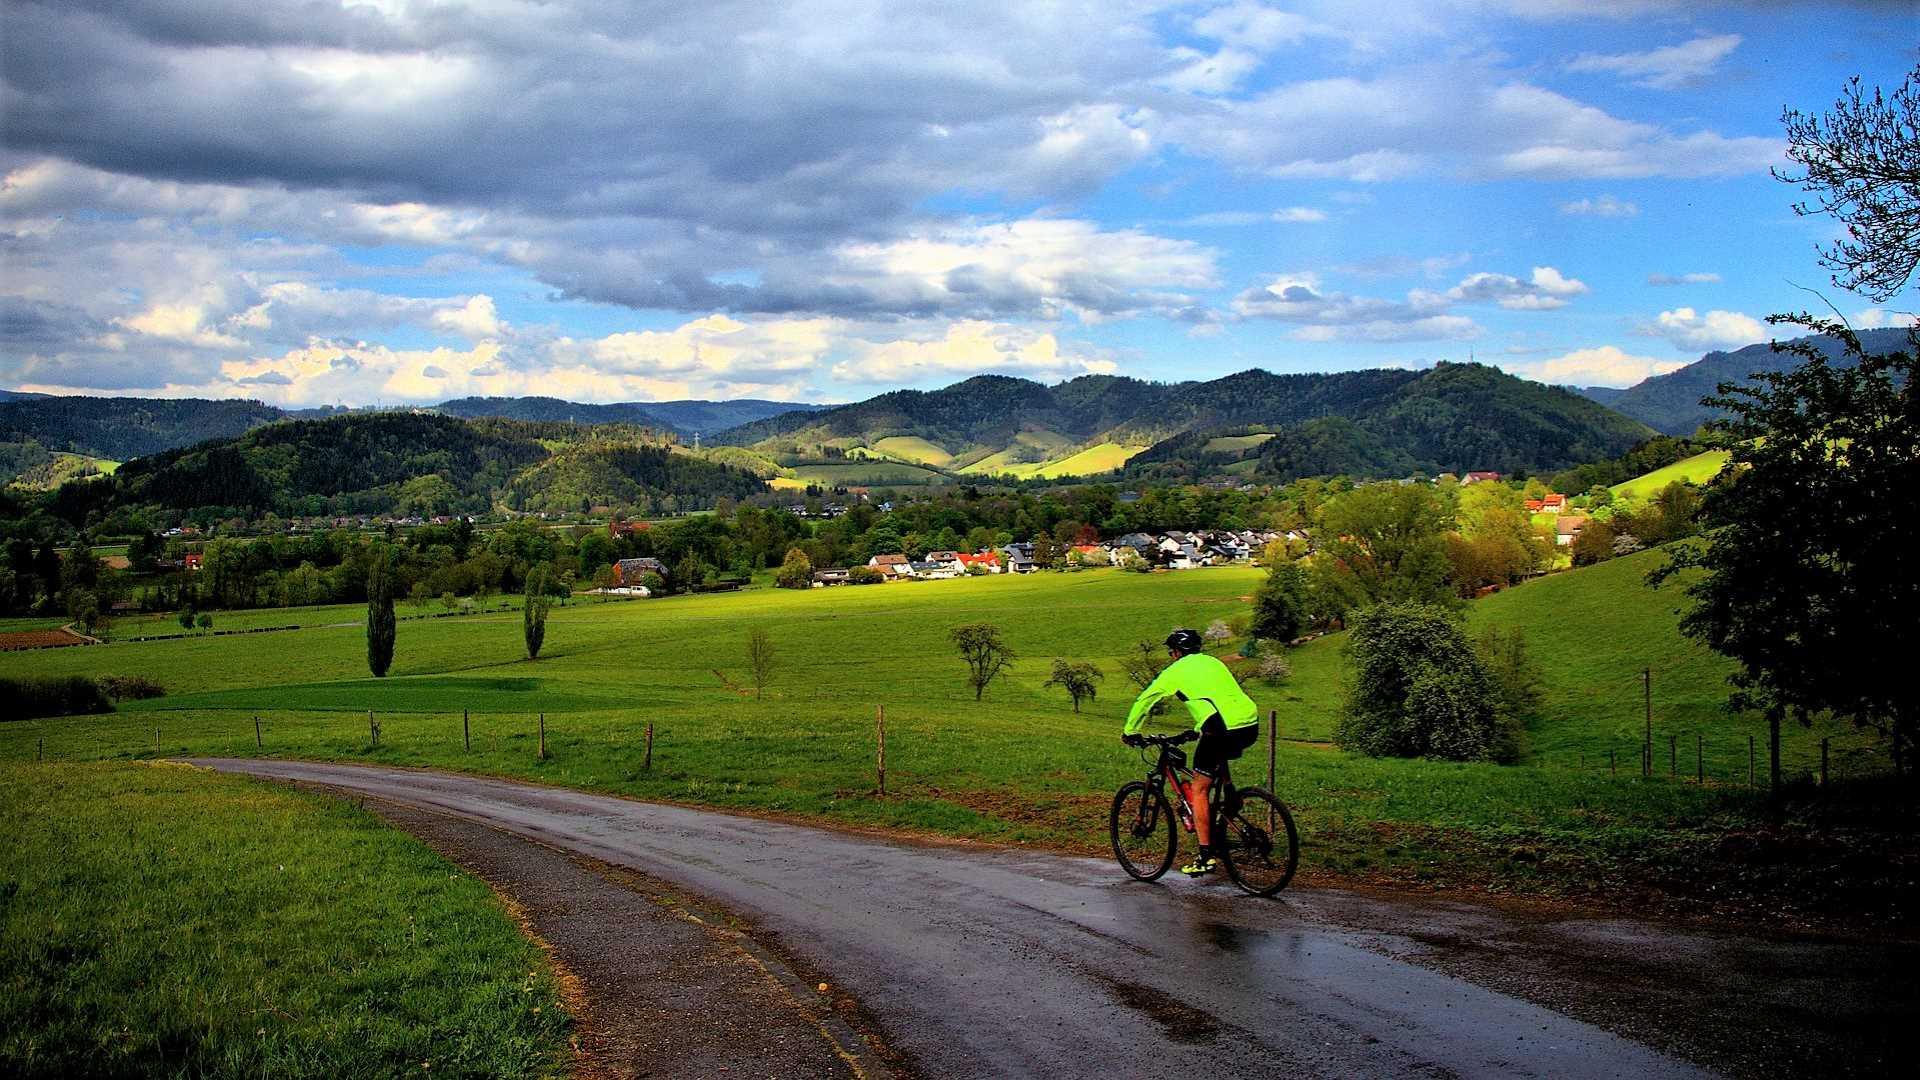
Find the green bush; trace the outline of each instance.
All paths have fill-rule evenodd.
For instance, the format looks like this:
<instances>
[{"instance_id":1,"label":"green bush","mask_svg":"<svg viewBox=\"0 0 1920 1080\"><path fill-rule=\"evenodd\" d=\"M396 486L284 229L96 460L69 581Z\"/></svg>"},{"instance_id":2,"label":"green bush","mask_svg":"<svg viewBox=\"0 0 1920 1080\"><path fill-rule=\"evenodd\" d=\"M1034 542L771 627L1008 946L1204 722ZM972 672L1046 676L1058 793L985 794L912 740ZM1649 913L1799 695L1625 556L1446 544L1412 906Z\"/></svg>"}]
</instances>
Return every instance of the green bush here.
<instances>
[{"instance_id":1,"label":"green bush","mask_svg":"<svg viewBox=\"0 0 1920 1080\"><path fill-rule=\"evenodd\" d=\"M0 678L0 700L9 700L16 703L5 712L6 719L25 719L39 717L107 713L115 710L107 694L95 680L84 676L69 676L26 678Z\"/></svg>"},{"instance_id":2,"label":"green bush","mask_svg":"<svg viewBox=\"0 0 1920 1080\"><path fill-rule=\"evenodd\" d=\"M101 690L116 701L149 699L164 696L166 691L163 685L150 677L138 675L106 675L97 680Z\"/></svg>"},{"instance_id":3,"label":"green bush","mask_svg":"<svg viewBox=\"0 0 1920 1080\"><path fill-rule=\"evenodd\" d=\"M1372 756L1435 757L1457 760L1487 760L1495 757L1498 723L1496 704L1498 689L1455 618L1448 610L1433 604L1380 604L1353 613L1348 651L1354 668L1348 699L1334 736L1340 746Z\"/></svg>"}]
</instances>

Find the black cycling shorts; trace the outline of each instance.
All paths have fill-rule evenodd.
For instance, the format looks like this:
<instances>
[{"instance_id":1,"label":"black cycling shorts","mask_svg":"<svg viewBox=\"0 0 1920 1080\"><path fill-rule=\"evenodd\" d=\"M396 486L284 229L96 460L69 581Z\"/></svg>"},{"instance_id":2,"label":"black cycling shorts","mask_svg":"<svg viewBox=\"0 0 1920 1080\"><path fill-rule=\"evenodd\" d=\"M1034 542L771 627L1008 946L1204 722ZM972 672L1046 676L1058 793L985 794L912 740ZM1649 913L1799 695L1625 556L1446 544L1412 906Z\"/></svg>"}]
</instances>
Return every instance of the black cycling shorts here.
<instances>
[{"instance_id":1,"label":"black cycling shorts","mask_svg":"<svg viewBox=\"0 0 1920 1080\"><path fill-rule=\"evenodd\" d=\"M1191 767L1197 772L1216 779L1222 771L1226 762L1238 758L1258 740L1260 727L1258 722L1231 729L1226 728L1220 715L1216 713L1208 718L1200 728L1201 736L1192 754Z\"/></svg>"}]
</instances>

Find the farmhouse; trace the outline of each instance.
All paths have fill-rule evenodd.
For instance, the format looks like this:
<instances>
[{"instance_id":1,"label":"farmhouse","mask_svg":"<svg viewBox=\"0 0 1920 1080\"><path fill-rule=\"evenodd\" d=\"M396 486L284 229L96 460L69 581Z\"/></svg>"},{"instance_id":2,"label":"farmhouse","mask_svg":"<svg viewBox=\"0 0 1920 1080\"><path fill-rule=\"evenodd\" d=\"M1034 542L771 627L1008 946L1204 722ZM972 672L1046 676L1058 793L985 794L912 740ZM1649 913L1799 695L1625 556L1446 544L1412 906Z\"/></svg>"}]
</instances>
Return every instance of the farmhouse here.
<instances>
[{"instance_id":1,"label":"farmhouse","mask_svg":"<svg viewBox=\"0 0 1920 1080\"><path fill-rule=\"evenodd\" d=\"M664 579L668 576L665 566L658 560L650 557L621 559L614 564L614 580L617 585L630 586L638 586L646 573L653 573Z\"/></svg>"},{"instance_id":2,"label":"farmhouse","mask_svg":"<svg viewBox=\"0 0 1920 1080\"><path fill-rule=\"evenodd\" d=\"M1555 526L1556 542L1559 546L1570 546L1588 521L1586 517L1574 515L1563 515L1556 518Z\"/></svg>"},{"instance_id":3,"label":"farmhouse","mask_svg":"<svg viewBox=\"0 0 1920 1080\"><path fill-rule=\"evenodd\" d=\"M964 572L976 566L980 567L987 573L997 574L1003 572L999 555L990 551L984 551L976 554L959 554L957 558Z\"/></svg>"},{"instance_id":4,"label":"farmhouse","mask_svg":"<svg viewBox=\"0 0 1920 1080\"><path fill-rule=\"evenodd\" d=\"M1496 482L1502 479L1502 473L1491 471L1470 471L1459 481L1464 485L1480 482Z\"/></svg>"},{"instance_id":5,"label":"farmhouse","mask_svg":"<svg viewBox=\"0 0 1920 1080\"><path fill-rule=\"evenodd\" d=\"M1564 514L1567 508L1567 498L1564 494L1550 493L1537 500L1532 499L1526 500L1524 504L1527 511L1531 513L1543 513Z\"/></svg>"}]
</instances>

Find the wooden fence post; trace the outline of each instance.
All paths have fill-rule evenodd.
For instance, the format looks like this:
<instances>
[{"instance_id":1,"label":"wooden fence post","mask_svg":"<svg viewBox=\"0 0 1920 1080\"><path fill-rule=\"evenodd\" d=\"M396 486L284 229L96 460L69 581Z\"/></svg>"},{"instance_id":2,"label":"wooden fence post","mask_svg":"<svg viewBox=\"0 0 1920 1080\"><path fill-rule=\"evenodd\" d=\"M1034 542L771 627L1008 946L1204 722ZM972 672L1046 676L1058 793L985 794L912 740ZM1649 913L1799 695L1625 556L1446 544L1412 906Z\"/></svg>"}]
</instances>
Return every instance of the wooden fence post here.
<instances>
[{"instance_id":1,"label":"wooden fence post","mask_svg":"<svg viewBox=\"0 0 1920 1080\"><path fill-rule=\"evenodd\" d=\"M1608 755L1610 774L1617 776L1617 767L1615 751L1610 749Z\"/></svg>"},{"instance_id":2,"label":"wooden fence post","mask_svg":"<svg viewBox=\"0 0 1920 1080\"><path fill-rule=\"evenodd\" d=\"M1670 733L1670 776L1677 776L1677 734Z\"/></svg>"},{"instance_id":3,"label":"wooden fence post","mask_svg":"<svg viewBox=\"0 0 1920 1080\"><path fill-rule=\"evenodd\" d=\"M883 798L886 794L886 763L885 759L886 743L886 734L884 710L884 704L878 704L876 708L877 742L877 760L878 792Z\"/></svg>"},{"instance_id":4,"label":"wooden fence post","mask_svg":"<svg viewBox=\"0 0 1920 1080\"><path fill-rule=\"evenodd\" d=\"M256 733L256 748L259 749L263 748L263 742L260 718L256 713L253 719Z\"/></svg>"},{"instance_id":5,"label":"wooden fence post","mask_svg":"<svg viewBox=\"0 0 1920 1080\"><path fill-rule=\"evenodd\" d=\"M368 719L371 743L373 747L377 748L379 744L379 732L377 723L375 719L373 710L368 709Z\"/></svg>"},{"instance_id":6,"label":"wooden fence post","mask_svg":"<svg viewBox=\"0 0 1920 1080\"><path fill-rule=\"evenodd\" d=\"M1270 795L1276 791L1276 762L1278 735L1278 728L1277 709L1270 709L1269 764L1267 789Z\"/></svg>"},{"instance_id":7,"label":"wooden fence post","mask_svg":"<svg viewBox=\"0 0 1920 1080\"><path fill-rule=\"evenodd\" d=\"M547 755L546 752L544 726L544 714L542 711L538 717L538 756L540 760L545 760Z\"/></svg>"},{"instance_id":8,"label":"wooden fence post","mask_svg":"<svg viewBox=\"0 0 1920 1080\"><path fill-rule=\"evenodd\" d=\"M643 765L643 770L650 771L653 753L654 731L654 725L650 722L646 725L645 734L645 755Z\"/></svg>"},{"instance_id":9,"label":"wooden fence post","mask_svg":"<svg viewBox=\"0 0 1920 1080\"><path fill-rule=\"evenodd\" d=\"M467 752L471 752L470 717L469 710L463 709L463 742L464 748Z\"/></svg>"},{"instance_id":10,"label":"wooden fence post","mask_svg":"<svg viewBox=\"0 0 1920 1080\"><path fill-rule=\"evenodd\" d=\"M38 738L37 743L36 761L44 761L44 736Z\"/></svg>"},{"instance_id":11,"label":"wooden fence post","mask_svg":"<svg viewBox=\"0 0 1920 1080\"><path fill-rule=\"evenodd\" d=\"M1651 708L1651 671L1650 666L1643 670L1645 714L1645 753L1643 761L1643 777L1651 778L1652 773Z\"/></svg>"}]
</instances>

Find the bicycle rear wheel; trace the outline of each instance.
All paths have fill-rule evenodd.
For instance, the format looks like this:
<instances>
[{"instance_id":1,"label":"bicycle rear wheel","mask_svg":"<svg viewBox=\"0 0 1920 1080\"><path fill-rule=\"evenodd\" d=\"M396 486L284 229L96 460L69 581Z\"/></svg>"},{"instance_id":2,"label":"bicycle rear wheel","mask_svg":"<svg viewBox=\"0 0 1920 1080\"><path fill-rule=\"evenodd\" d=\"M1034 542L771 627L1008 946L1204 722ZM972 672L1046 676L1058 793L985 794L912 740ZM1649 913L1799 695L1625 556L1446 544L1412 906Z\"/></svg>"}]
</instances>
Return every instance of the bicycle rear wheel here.
<instances>
[{"instance_id":1,"label":"bicycle rear wheel","mask_svg":"<svg viewBox=\"0 0 1920 1080\"><path fill-rule=\"evenodd\" d=\"M1288 884L1297 869L1299 845L1297 829L1286 805L1262 788L1240 789L1240 808L1223 822L1224 842L1221 846L1229 876L1245 891L1258 896L1272 896Z\"/></svg>"},{"instance_id":2,"label":"bicycle rear wheel","mask_svg":"<svg viewBox=\"0 0 1920 1080\"><path fill-rule=\"evenodd\" d=\"M1122 786L1115 796L1110 816L1110 831L1114 854L1124 870L1133 878L1145 881L1155 880L1167 872L1175 858L1177 838L1172 809L1160 790L1142 781L1134 781Z\"/></svg>"}]
</instances>

